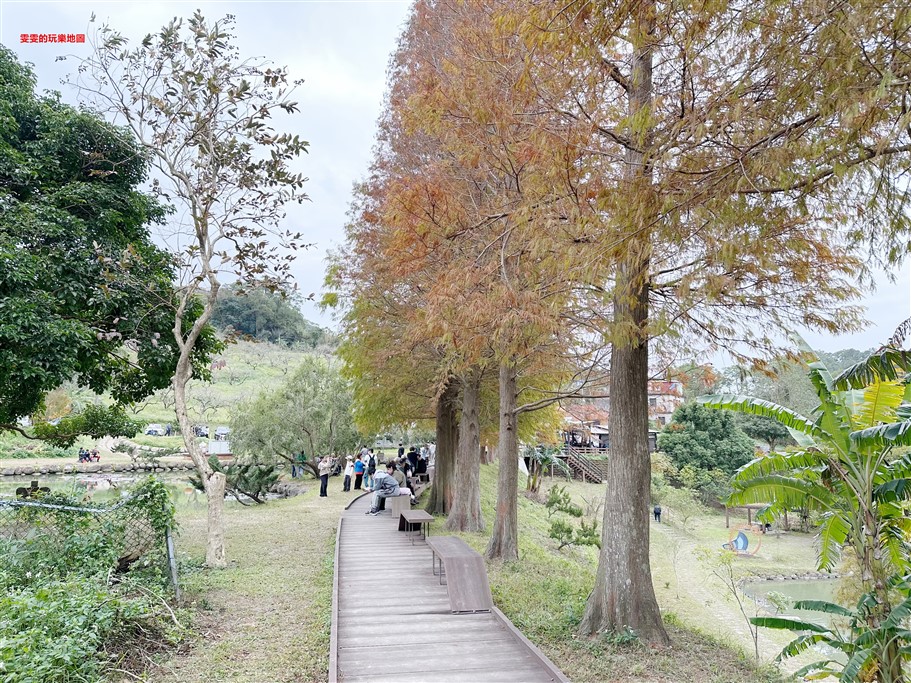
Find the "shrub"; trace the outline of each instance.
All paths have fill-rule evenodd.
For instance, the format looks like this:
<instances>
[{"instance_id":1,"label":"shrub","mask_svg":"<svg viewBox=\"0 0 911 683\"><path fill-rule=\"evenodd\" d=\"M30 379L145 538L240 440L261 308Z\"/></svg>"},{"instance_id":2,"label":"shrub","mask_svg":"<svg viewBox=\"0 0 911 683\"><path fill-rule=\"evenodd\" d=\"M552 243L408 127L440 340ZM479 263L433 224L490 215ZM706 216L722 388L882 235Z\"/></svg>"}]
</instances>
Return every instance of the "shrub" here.
<instances>
[{"instance_id":1,"label":"shrub","mask_svg":"<svg viewBox=\"0 0 911 683\"><path fill-rule=\"evenodd\" d=\"M87 514L63 509L52 510L24 507L16 511L16 524L27 531L22 538L7 539L0 547L0 670L3 683L57 683L101 680L114 657L107 650L124 650L133 634L141 630L145 639L156 634L167 637L170 613L163 611L164 575L158 571L132 572L114 578L114 569L123 550L122 517L94 518ZM156 532L173 525L173 507L164 484L150 477L135 488L126 508L139 509ZM55 493L42 496L43 502L76 507L81 502L66 494Z\"/></svg>"},{"instance_id":2,"label":"shrub","mask_svg":"<svg viewBox=\"0 0 911 683\"><path fill-rule=\"evenodd\" d=\"M601 539L598 530L598 525L595 520L589 525L583 519L578 528L573 526L572 524L561 519L552 521L549 533L549 537L559 541L558 550L569 545L575 545L582 546L587 545L601 547Z\"/></svg>"},{"instance_id":3,"label":"shrub","mask_svg":"<svg viewBox=\"0 0 911 683\"><path fill-rule=\"evenodd\" d=\"M561 487L553 485L549 491L547 500L545 506L548 510L548 517L550 517L556 512L563 512L573 517L577 518L582 517L583 513L582 508L572 503L570 495L566 490L565 486Z\"/></svg>"}]
</instances>

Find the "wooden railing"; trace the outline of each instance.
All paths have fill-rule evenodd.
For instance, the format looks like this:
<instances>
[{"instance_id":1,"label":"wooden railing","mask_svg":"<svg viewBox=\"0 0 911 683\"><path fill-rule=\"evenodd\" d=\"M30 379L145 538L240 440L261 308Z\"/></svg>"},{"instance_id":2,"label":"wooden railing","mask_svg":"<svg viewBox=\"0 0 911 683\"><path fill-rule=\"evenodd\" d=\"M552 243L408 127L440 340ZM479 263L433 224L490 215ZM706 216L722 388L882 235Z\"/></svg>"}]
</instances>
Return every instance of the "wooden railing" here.
<instances>
[{"instance_id":1,"label":"wooden railing","mask_svg":"<svg viewBox=\"0 0 911 683\"><path fill-rule=\"evenodd\" d=\"M565 446L563 451L568 465L574 478L584 481L590 481L600 483L604 480L606 475L605 464L591 460L587 455L592 455L594 454L603 455L607 453L607 449L583 448L571 446Z\"/></svg>"}]
</instances>

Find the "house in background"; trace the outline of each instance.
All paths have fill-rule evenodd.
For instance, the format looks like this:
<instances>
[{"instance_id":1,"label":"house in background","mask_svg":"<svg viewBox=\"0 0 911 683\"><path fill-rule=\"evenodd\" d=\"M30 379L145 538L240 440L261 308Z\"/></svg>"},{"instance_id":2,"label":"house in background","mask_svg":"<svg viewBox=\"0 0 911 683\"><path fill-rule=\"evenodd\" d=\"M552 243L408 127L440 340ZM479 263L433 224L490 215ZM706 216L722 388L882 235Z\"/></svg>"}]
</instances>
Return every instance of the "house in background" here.
<instances>
[{"instance_id":1,"label":"house in background","mask_svg":"<svg viewBox=\"0 0 911 683\"><path fill-rule=\"evenodd\" d=\"M610 447L609 428L610 400L608 387L592 387L589 391L591 397L582 397L561 403L560 410L563 420L561 431L561 443L577 448L586 448L606 450ZM678 381L650 381L648 387L648 407L650 424L658 428L649 430L649 450L653 452L656 448L657 431L669 423L673 412L684 402L683 393L683 384Z\"/></svg>"},{"instance_id":2,"label":"house in background","mask_svg":"<svg viewBox=\"0 0 911 683\"><path fill-rule=\"evenodd\" d=\"M649 419L661 428L668 424L674 411L684 402L682 381L650 381L648 387L648 401Z\"/></svg>"}]
</instances>

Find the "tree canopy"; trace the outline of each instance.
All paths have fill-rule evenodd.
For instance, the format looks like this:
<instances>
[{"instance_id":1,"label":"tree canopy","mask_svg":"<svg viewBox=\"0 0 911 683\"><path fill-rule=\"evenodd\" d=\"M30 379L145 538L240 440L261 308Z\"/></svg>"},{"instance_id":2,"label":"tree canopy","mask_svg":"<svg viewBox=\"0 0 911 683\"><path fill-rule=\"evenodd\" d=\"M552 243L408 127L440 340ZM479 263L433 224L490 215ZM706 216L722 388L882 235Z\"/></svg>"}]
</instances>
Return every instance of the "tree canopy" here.
<instances>
[{"instance_id":1,"label":"tree canopy","mask_svg":"<svg viewBox=\"0 0 911 683\"><path fill-rule=\"evenodd\" d=\"M36 95L34 74L0 46L0 307L0 429L16 428L17 419L40 413L45 395L69 379L98 393L109 391L118 404L136 401L167 385L178 357L173 337L173 266L170 256L152 244L149 225L164 219L165 207L137 188L146 180L147 164L127 133L90 112L61 103L55 94ZM77 434L119 425L130 427L113 412L106 418L95 410L93 420L71 420L59 429L43 429L42 436L64 440ZM209 356L219 345L209 328L191 359L196 376L206 375ZM190 323L200 311L192 304Z\"/></svg>"},{"instance_id":2,"label":"tree canopy","mask_svg":"<svg viewBox=\"0 0 911 683\"><path fill-rule=\"evenodd\" d=\"M299 298L295 295L284 296L280 293L261 288L256 288L245 290L235 285L229 285L219 291L212 318L212 324L225 331L243 335L257 340L291 345L298 344L312 348L327 340L327 333L320 327L306 320L298 308Z\"/></svg>"},{"instance_id":3,"label":"tree canopy","mask_svg":"<svg viewBox=\"0 0 911 683\"><path fill-rule=\"evenodd\" d=\"M753 440L741 429L733 414L710 410L698 403L690 402L682 405L676 409L669 424L658 436L658 448L669 455L678 469L690 464L702 470L719 470L731 474L754 457L755 447Z\"/></svg>"},{"instance_id":4,"label":"tree canopy","mask_svg":"<svg viewBox=\"0 0 911 683\"><path fill-rule=\"evenodd\" d=\"M232 442L235 452L249 455L262 460L281 459L291 462L303 451L309 459L334 453L352 452L362 438L353 426L351 388L342 376L338 362L316 355L307 355L288 380L273 392L264 393L242 405L235 411L232 421Z\"/></svg>"}]
</instances>

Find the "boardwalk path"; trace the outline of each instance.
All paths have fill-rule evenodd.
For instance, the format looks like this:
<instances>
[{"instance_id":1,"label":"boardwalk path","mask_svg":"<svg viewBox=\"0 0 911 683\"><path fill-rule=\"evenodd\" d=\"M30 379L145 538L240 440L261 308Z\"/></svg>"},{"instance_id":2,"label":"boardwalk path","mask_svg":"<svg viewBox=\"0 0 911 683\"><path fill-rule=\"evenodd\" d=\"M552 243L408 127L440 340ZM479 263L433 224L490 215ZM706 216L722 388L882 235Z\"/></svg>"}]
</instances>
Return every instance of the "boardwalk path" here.
<instances>
[{"instance_id":1,"label":"boardwalk path","mask_svg":"<svg viewBox=\"0 0 911 683\"><path fill-rule=\"evenodd\" d=\"M450 614L447 589L432 572L430 549L420 540L412 545L408 535L397 531L397 522L387 510L376 517L364 515L369 503L369 495L354 502L340 520L336 556L329 680L354 683L367 682L412 683L461 681L473 683L515 682L532 683L566 680L555 667L520 634L499 611L481 614Z\"/></svg>"}]
</instances>

